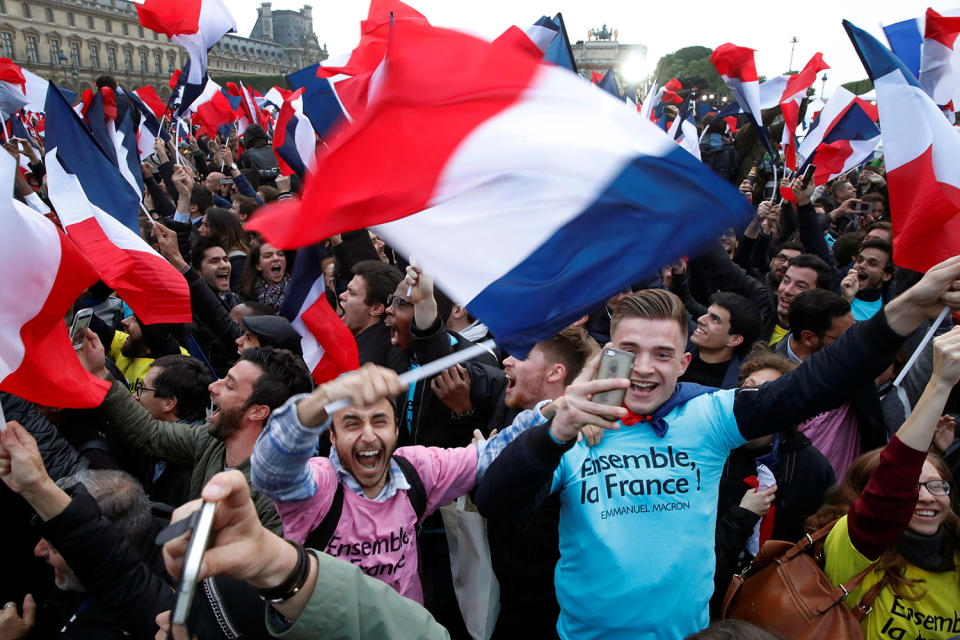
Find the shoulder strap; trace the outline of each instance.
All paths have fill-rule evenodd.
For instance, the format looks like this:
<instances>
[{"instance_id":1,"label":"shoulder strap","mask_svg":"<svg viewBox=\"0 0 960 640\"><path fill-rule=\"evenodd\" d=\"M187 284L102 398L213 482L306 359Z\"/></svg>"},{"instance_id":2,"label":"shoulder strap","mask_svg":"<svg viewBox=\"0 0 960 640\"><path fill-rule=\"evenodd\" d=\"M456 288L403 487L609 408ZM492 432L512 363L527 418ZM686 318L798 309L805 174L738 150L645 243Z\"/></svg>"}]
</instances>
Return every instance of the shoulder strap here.
<instances>
[{"instance_id":1,"label":"shoulder strap","mask_svg":"<svg viewBox=\"0 0 960 640\"><path fill-rule=\"evenodd\" d=\"M851 611L858 621L862 621L872 609L872 604L889 582L888 576L885 572L883 577L868 590L864 594ZM874 562L842 587L848 591L857 587L863 580L867 574L878 567L878 562Z\"/></svg>"},{"instance_id":2,"label":"shoulder strap","mask_svg":"<svg viewBox=\"0 0 960 640\"><path fill-rule=\"evenodd\" d=\"M329 510L320 523L307 537L304 546L315 549L319 551L324 551L332 538L337 527L342 513L344 497L342 483L338 482L334 497Z\"/></svg>"},{"instance_id":3,"label":"shoulder strap","mask_svg":"<svg viewBox=\"0 0 960 640\"><path fill-rule=\"evenodd\" d=\"M407 481L410 485L410 490L406 493L415 511L418 521L423 518L426 508L426 491L421 479L413 464L409 460L402 456L394 455L393 458L397 463L404 475Z\"/></svg>"}]
</instances>

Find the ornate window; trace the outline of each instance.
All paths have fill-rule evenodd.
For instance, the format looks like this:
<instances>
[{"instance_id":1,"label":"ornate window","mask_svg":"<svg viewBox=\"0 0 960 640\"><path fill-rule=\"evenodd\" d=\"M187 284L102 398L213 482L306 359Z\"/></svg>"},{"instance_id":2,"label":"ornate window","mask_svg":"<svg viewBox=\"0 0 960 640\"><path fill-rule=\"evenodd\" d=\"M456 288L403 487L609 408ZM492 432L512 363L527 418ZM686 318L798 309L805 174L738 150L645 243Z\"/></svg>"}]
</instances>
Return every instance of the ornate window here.
<instances>
[{"instance_id":1,"label":"ornate window","mask_svg":"<svg viewBox=\"0 0 960 640\"><path fill-rule=\"evenodd\" d=\"M45 11L47 21L53 23L54 21L54 14L52 9L50 8L46 8Z\"/></svg>"},{"instance_id":2,"label":"ornate window","mask_svg":"<svg viewBox=\"0 0 960 640\"><path fill-rule=\"evenodd\" d=\"M122 30L124 35L129 35L129 25L126 23L122 23Z\"/></svg>"},{"instance_id":3,"label":"ornate window","mask_svg":"<svg viewBox=\"0 0 960 640\"><path fill-rule=\"evenodd\" d=\"M142 51L139 52L140 66L140 71L144 74L148 73L148 57L146 52Z\"/></svg>"},{"instance_id":4,"label":"ornate window","mask_svg":"<svg viewBox=\"0 0 960 640\"><path fill-rule=\"evenodd\" d=\"M133 72L133 55L131 50L123 50L124 62L124 69L128 72Z\"/></svg>"},{"instance_id":5,"label":"ornate window","mask_svg":"<svg viewBox=\"0 0 960 640\"><path fill-rule=\"evenodd\" d=\"M77 42L70 42L71 56L71 63L74 67L78 67L81 65L80 58L80 44Z\"/></svg>"},{"instance_id":6,"label":"ornate window","mask_svg":"<svg viewBox=\"0 0 960 640\"><path fill-rule=\"evenodd\" d=\"M113 70L117 70L117 52L115 47L107 47L107 63L108 69Z\"/></svg>"},{"instance_id":7,"label":"ornate window","mask_svg":"<svg viewBox=\"0 0 960 640\"><path fill-rule=\"evenodd\" d=\"M28 61L36 63L39 62L38 49L38 41L36 36L30 35L25 36L26 42L26 52Z\"/></svg>"},{"instance_id":8,"label":"ornate window","mask_svg":"<svg viewBox=\"0 0 960 640\"><path fill-rule=\"evenodd\" d=\"M106 19L105 22L105 31L109 33L112 33L112 23L110 19Z\"/></svg>"},{"instance_id":9,"label":"ornate window","mask_svg":"<svg viewBox=\"0 0 960 640\"><path fill-rule=\"evenodd\" d=\"M87 16L87 23L88 29L94 30L95 26L95 25L93 17L89 16Z\"/></svg>"},{"instance_id":10,"label":"ornate window","mask_svg":"<svg viewBox=\"0 0 960 640\"><path fill-rule=\"evenodd\" d=\"M59 59L60 47L58 39L49 39L50 47L50 58L51 64L59 64Z\"/></svg>"},{"instance_id":11,"label":"ornate window","mask_svg":"<svg viewBox=\"0 0 960 640\"><path fill-rule=\"evenodd\" d=\"M68 25L74 28L75 24L75 17L73 13L68 11L67 16Z\"/></svg>"},{"instance_id":12,"label":"ornate window","mask_svg":"<svg viewBox=\"0 0 960 640\"><path fill-rule=\"evenodd\" d=\"M99 46L90 43L89 48L90 67L97 69L101 68L100 67L99 52Z\"/></svg>"},{"instance_id":13,"label":"ornate window","mask_svg":"<svg viewBox=\"0 0 960 640\"><path fill-rule=\"evenodd\" d=\"M0 48L2 48L3 57L12 58L14 57L13 42L12 34L8 32L2 32L0 35Z\"/></svg>"},{"instance_id":14,"label":"ornate window","mask_svg":"<svg viewBox=\"0 0 960 640\"><path fill-rule=\"evenodd\" d=\"M155 72L157 74L163 74L162 59L162 55L158 52L154 52Z\"/></svg>"},{"instance_id":15,"label":"ornate window","mask_svg":"<svg viewBox=\"0 0 960 640\"><path fill-rule=\"evenodd\" d=\"M31 18L30 6L26 2L22 2L22 9L23 17L29 19Z\"/></svg>"}]
</instances>

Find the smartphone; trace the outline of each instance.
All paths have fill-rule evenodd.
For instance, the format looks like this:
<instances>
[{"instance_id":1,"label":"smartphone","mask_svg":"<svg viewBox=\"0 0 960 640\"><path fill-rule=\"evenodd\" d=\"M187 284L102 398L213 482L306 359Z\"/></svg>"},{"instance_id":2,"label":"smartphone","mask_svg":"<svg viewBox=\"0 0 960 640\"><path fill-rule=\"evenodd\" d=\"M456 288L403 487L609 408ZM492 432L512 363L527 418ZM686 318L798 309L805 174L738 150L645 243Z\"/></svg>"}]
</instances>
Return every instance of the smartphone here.
<instances>
[{"instance_id":1,"label":"smartphone","mask_svg":"<svg viewBox=\"0 0 960 640\"><path fill-rule=\"evenodd\" d=\"M813 176L816 169L816 165L808 164L802 176L801 188L806 189L809 183Z\"/></svg>"},{"instance_id":2,"label":"smartphone","mask_svg":"<svg viewBox=\"0 0 960 640\"><path fill-rule=\"evenodd\" d=\"M92 318L93 312L92 308L85 308L78 311L74 316L70 331L70 338L74 349L79 350L83 345L90 322Z\"/></svg>"},{"instance_id":3,"label":"smartphone","mask_svg":"<svg viewBox=\"0 0 960 640\"><path fill-rule=\"evenodd\" d=\"M763 200L771 200L774 196L776 184L771 180L765 183L764 187Z\"/></svg>"},{"instance_id":4,"label":"smartphone","mask_svg":"<svg viewBox=\"0 0 960 640\"><path fill-rule=\"evenodd\" d=\"M854 203L851 207L852 210L862 215L869 214L873 212L875 206L875 202L860 202L858 203Z\"/></svg>"},{"instance_id":5,"label":"smartphone","mask_svg":"<svg viewBox=\"0 0 960 640\"><path fill-rule=\"evenodd\" d=\"M226 184L233 184L235 179L231 178L222 178L218 181L221 185Z\"/></svg>"},{"instance_id":6,"label":"smartphone","mask_svg":"<svg viewBox=\"0 0 960 640\"><path fill-rule=\"evenodd\" d=\"M189 541L187 550L184 560L183 569L177 592L177 596L171 616L171 625L186 625L198 581L203 555L208 545L213 521L216 503L210 502L203 502Z\"/></svg>"},{"instance_id":7,"label":"smartphone","mask_svg":"<svg viewBox=\"0 0 960 640\"><path fill-rule=\"evenodd\" d=\"M602 354L596 379L623 378L629 378L633 367L635 357L633 353L613 348L604 348ZM616 407L623 406L626 393L626 389L618 389L609 391L597 393L592 396L592 401L603 404Z\"/></svg>"}]
</instances>

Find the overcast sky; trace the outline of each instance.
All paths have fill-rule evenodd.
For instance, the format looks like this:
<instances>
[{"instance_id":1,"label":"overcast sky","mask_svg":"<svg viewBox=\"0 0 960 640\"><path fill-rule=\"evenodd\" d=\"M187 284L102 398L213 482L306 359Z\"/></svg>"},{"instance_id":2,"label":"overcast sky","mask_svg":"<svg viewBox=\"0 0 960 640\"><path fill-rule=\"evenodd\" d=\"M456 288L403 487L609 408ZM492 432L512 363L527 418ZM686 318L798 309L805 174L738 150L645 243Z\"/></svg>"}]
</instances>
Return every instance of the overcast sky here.
<instances>
[{"instance_id":1,"label":"overcast sky","mask_svg":"<svg viewBox=\"0 0 960 640\"><path fill-rule=\"evenodd\" d=\"M918 0L881 1L875 0L807 0L780 5L798 7L794 12L764 8L765 3L729 3L712 0L684 0L658 3L633 0L485 0L481 2L461 0L406 0L409 4L425 15L434 25L468 29L492 39L513 23L524 28L542 16L562 12L572 42L587 38L587 29L598 28L604 23L619 30L619 42L648 46L648 67L652 69L660 57L685 46L700 45L712 48L727 41L756 49L758 73L769 77L786 72L789 63L792 37L798 37L793 65L798 70L815 52L820 51L829 65L826 95L837 84L865 78L865 73L841 25L843 18L883 39L880 25L922 15L929 5L940 12L957 6L957 0L925 2ZM315 31L321 44L326 43L331 55L349 52L359 40L359 23L366 15L369 4L363 0L306 0L312 2ZM258 0L233 0L230 5L238 22L238 32L247 36L255 23ZM273 9L300 9L305 0L273 0Z\"/></svg>"}]
</instances>

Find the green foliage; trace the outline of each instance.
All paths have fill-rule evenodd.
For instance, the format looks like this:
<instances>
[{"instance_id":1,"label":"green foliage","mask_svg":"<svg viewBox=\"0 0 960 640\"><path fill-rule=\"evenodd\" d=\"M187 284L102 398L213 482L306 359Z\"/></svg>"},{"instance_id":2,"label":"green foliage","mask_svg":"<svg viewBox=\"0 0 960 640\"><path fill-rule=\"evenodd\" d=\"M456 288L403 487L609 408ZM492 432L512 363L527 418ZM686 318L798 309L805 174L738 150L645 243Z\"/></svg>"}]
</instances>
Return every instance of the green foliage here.
<instances>
[{"instance_id":1,"label":"green foliage","mask_svg":"<svg viewBox=\"0 0 960 640\"><path fill-rule=\"evenodd\" d=\"M707 93L715 93L719 96L732 97L726 86L710 60L712 49L701 46L690 46L665 55L657 63L655 75L659 84L663 86L670 78L679 76L696 77L703 78L707 83Z\"/></svg>"},{"instance_id":2,"label":"green foliage","mask_svg":"<svg viewBox=\"0 0 960 640\"><path fill-rule=\"evenodd\" d=\"M873 84L871 80L867 79L844 83L842 86L857 95L861 95L870 91L873 89Z\"/></svg>"},{"instance_id":3,"label":"green foliage","mask_svg":"<svg viewBox=\"0 0 960 640\"><path fill-rule=\"evenodd\" d=\"M244 86L251 87L264 94L274 86L278 86L285 89L291 89L284 75L260 75L238 74L225 74L223 75L211 75L212 80L222 87L225 87L227 82L243 82Z\"/></svg>"}]
</instances>

